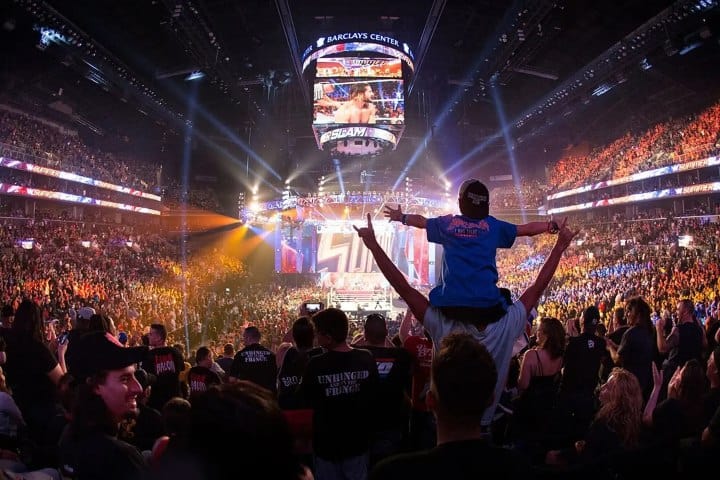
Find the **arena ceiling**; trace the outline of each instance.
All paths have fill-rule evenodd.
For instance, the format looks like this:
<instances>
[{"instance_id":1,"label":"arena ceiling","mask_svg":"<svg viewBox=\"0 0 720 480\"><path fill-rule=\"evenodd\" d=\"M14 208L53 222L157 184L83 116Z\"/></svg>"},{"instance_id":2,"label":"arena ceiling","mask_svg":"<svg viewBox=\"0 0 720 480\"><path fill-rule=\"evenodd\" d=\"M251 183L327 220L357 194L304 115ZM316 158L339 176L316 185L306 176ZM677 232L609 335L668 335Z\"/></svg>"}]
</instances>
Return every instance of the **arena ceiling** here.
<instances>
[{"instance_id":1,"label":"arena ceiling","mask_svg":"<svg viewBox=\"0 0 720 480\"><path fill-rule=\"evenodd\" d=\"M445 169L460 155L469 158L460 170L469 174L481 166L509 174L508 153L515 151L522 169L538 170L569 144L584 141L599 143L631 129L699 108L720 97L718 0L608 0L504 1L419 0L346 2L313 0L12 0L1 6L3 94L14 99L34 99L36 109L58 101L71 103L76 116L103 133L114 130L147 136L154 132L167 143L181 137L188 111L188 98L196 94L199 108L192 121L204 138L241 162L223 162L229 170L275 171L282 178L305 166L321 171L331 159L317 149L310 127L311 104L296 64L302 50L319 36L352 31L379 32L412 45L419 68L406 101L407 129L398 149L378 161L401 169L412 155L423 149L415 168ZM37 48L40 27L55 22L82 37L88 50L79 55ZM502 137L493 88L498 95L508 122L508 141ZM661 26L641 42L629 43L633 33L649 31L655 21ZM198 83L184 80L195 69L208 75ZM86 72L94 57L100 81ZM570 84L584 74L586 81L581 88ZM249 145L258 158L242 150L240 143ZM598 63L595 79L586 73ZM627 52L614 51L627 44Z\"/></svg>"}]
</instances>

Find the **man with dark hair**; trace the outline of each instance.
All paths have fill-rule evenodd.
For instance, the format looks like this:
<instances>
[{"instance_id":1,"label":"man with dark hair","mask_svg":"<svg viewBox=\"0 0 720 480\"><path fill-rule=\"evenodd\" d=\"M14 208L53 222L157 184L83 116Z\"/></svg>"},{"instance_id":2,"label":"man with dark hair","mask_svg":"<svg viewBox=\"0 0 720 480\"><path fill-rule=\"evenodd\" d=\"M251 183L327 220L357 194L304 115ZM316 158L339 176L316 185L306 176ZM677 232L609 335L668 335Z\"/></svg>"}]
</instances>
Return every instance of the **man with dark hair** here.
<instances>
[{"instance_id":1,"label":"man with dark hair","mask_svg":"<svg viewBox=\"0 0 720 480\"><path fill-rule=\"evenodd\" d=\"M229 372L234 358L235 353L235 349L232 343L228 343L224 345L223 351L223 355L215 361L225 372Z\"/></svg>"},{"instance_id":2,"label":"man with dark hair","mask_svg":"<svg viewBox=\"0 0 720 480\"><path fill-rule=\"evenodd\" d=\"M433 346L431 340L425 331L420 322L415 322L412 312L408 309L400 324L399 335L404 349L410 354L412 361L411 415L409 425L409 445L412 450L420 450L434 447L436 440L436 431L435 420L427 405L426 399L430 383L430 370Z\"/></svg>"},{"instance_id":3,"label":"man with dark hair","mask_svg":"<svg viewBox=\"0 0 720 480\"><path fill-rule=\"evenodd\" d=\"M258 328L254 326L246 327L243 333L243 339L245 347L236 354L229 372L229 378L231 382L242 380L247 380L255 383L275 393L277 389L277 368L275 354L265 347L260 344L261 334Z\"/></svg>"},{"instance_id":4,"label":"man with dark hair","mask_svg":"<svg viewBox=\"0 0 720 480\"><path fill-rule=\"evenodd\" d=\"M376 480L403 478L438 480L438 478L469 479L483 478L491 474L492 478L527 478L531 472L527 461L508 449L490 446L484 438L481 423L484 411L492 404L495 388L498 378L494 360L485 347L467 333L452 333L445 337L432 362L431 373L431 385L427 401L437 420L437 446L431 450L391 457L381 462L373 469L370 478Z\"/></svg>"},{"instance_id":5,"label":"man with dark hair","mask_svg":"<svg viewBox=\"0 0 720 480\"><path fill-rule=\"evenodd\" d=\"M279 366L278 379L278 402L287 420L295 439L295 450L308 464L312 464L312 422L313 412L308 400L299 391L301 379L305 373L306 365L310 359L325 352L322 347L314 347L315 331L310 318L306 316L301 316L293 322L291 330L292 343L284 343L277 350L277 361Z\"/></svg>"},{"instance_id":6,"label":"man with dark hair","mask_svg":"<svg viewBox=\"0 0 720 480\"><path fill-rule=\"evenodd\" d=\"M542 294L552 278L564 251L569 247L571 241L578 232L570 230L564 220L559 228L559 233L556 242L534 281L511 306L499 322L493 322L491 318L478 317L472 322L462 321L444 314L439 308L433 307L425 296L410 285L404 275L393 263L377 242L372 225L371 216L367 215L367 226L356 230L366 246L371 252L381 272L399 295L405 301L415 317L427 330L436 349L443 338L453 331L463 331L469 333L479 342L484 344L495 360L498 370L498 379L493 403L485 412L482 422L484 427L488 430L494 417L496 407L504 388L516 339L524 332L527 322L527 314L538 302Z\"/></svg>"},{"instance_id":7,"label":"man with dark hair","mask_svg":"<svg viewBox=\"0 0 720 480\"><path fill-rule=\"evenodd\" d=\"M164 324L151 324L148 334L150 349L142 366L144 370L154 375L157 379L152 389L148 402L149 406L159 411L170 398L181 396L180 374L184 369L184 360L182 354L176 349L166 345L167 333Z\"/></svg>"},{"instance_id":8,"label":"man with dark hair","mask_svg":"<svg viewBox=\"0 0 720 480\"><path fill-rule=\"evenodd\" d=\"M213 385L222 384L222 380L218 374L211 370L213 363L213 355L211 350L205 346L200 346L196 353L196 365L189 370L188 377L188 384L191 398L199 393L207 391Z\"/></svg>"},{"instance_id":9,"label":"man with dark hair","mask_svg":"<svg viewBox=\"0 0 720 480\"><path fill-rule=\"evenodd\" d=\"M708 344L704 329L695 316L693 302L689 299L683 299L677 302L676 313L676 322L669 334L665 336L666 319L662 318L657 321L656 328L657 346L660 353L667 353L668 357L663 366L663 384L660 395L659 401L663 400L667 394L667 388L670 380L676 370L685 364L688 360L695 359L702 362L703 353Z\"/></svg>"},{"instance_id":10,"label":"man with dark hair","mask_svg":"<svg viewBox=\"0 0 720 480\"><path fill-rule=\"evenodd\" d=\"M374 93L371 86L366 83L357 83L350 86L350 100L343 102L337 102L338 107L335 113L334 119L335 123L346 123L375 124L376 108L372 101L374 97Z\"/></svg>"},{"instance_id":11,"label":"man with dark hair","mask_svg":"<svg viewBox=\"0 0 720 480\"><path fill-rule=\"evenodd\" d=\"M366 350L352 348L347 342L348 330L348 319L344 311L334 308L329 308L315 314L312 319L315 325L318 344L328 350L324 353L309 360L301 382L301 391L313 409L313 442L315 457L315 477L319 480L342 478L366 478L369 458L370 437L374 426L374 414L373 403L376 396L378 377L376 363L372 355ZM347 423L348 415L352 416L354 427L351 433L342 426Z\"/></svg>"},{"instance_id":12,"label":"man with dark hair","mask_svg":"<svg viewBox=\"0 0 720 480\"><path fill-rule=\"evenodd\" d=\"M291 331L293 344L283 344L287 347L278 350L277 359L280 366L278 374L278 401L282 409L287 410L301 409L307 407L303 403L298 391L301 379L309 359L320 354L324 351L321 347L313 347L315 335L313 326L309 318L304 316L294 320Z\"/></svg>"},{"instance_id":13,"label":"man with dark hair","mask_svg":"<svg viewBox=\"0 0 720 480\"><path fill-rule=\"evenodd\" d=\"M138 415L137 398L143 390L135 376L135 364L146 356L147 347L125 348L115 343L103 332L91 332L76 339L76 354L68 363L68 371L74 377L77 393L71 421L60 442L60 449L63 468L70 478L104 478L122 480L142 477L147 467L142 456L135 447L117 439L119 425L123 419Z\"/></svg>"},{"instance_id":14,"label":"man with dark hair","mask_svg":"<svg viewBox=\"0 0 720 480\"><path fill-rule=\"evenodd\" d=\"M409 421L409 398L411 383L411 356L405 349L395 347L389 342L387 325L385 317L379 314L371 314L366 317L364 328L364 337L360 342L353 345L370 351L375 359L379 376L377 400L374 417L377 427L372 440L370 462L371 466L381 459L399 452L407 437L407 429Z\"/></svg>"},{"instance_id":15,"label":"man with dark hair","mask_svg":"<svg viewBox=\"0 0 720 480\"><path fill-rule=\"evenodd\" d=\"M620 345L623 336L626 331L631 327L627 325L627 320L625 316L625 310L622 306L615 309L613 314L613 318L611 322L611 331L607 334L607 338L611 340L615 345Z\"/></svg>"},{"instance_id":16,"label":"man with dark hair","mask_svg":"<svg viewBox=\"0 0 720 480\"><path fill-rule=\"evenodd\" d=\"M497 287L498 275L496 264L496 249L501 248L511 248L517 236L533 236L543 233L558 233L559 227L556 222L533 222L517 226L489 215L489 193L487 187L477 179L468 179L459 187L458 202L461 215L448 215L428 219L418 214L403 214L399 205L396 210L386 205L384 213L391 221L397 221L410 226L426 229L428 241L443 245L442 271L438 283L431 291L429 297L430 305L441 308L445 315L456 319L469 321L481 317L487 321L497 320L504 315L509 305Z\"/></svg>"},{"instance_id":17,"label":"man with dark hair","mask_svg":"<svg viewBox=\"0 0 720 480\"><path fill-rule=\"evenodd\" d=\"M563 375L559 393L560 411L568 413L567 426L573 438L581 438L589 425L594 413L595 403L595 391L600 381L600 367L609 360L609 355L605 339L596 334L597 327L601 321L599 309L594 305L586 308L582 313L581 334L569 339L564 355L563 364Z\"/></svg>"}]
</instances>

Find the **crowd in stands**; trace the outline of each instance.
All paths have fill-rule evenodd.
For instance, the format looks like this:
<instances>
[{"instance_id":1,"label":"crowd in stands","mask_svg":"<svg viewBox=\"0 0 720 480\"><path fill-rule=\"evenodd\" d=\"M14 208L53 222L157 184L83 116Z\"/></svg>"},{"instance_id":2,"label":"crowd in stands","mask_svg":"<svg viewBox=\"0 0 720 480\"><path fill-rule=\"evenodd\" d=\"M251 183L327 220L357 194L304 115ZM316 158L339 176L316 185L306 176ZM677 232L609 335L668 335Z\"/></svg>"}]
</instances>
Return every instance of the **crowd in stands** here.
<instances>
[{"instance_id":1,"label":"crowd in stands","mask_svg":"<svg viewBox=\"0 0 720 480\"><path fill-rule=\"evenodd\" d=\"M184 320L187 316L192 351L177 366L178 373L187 370L186 363L211 369L223 383L233 375L243 375L228 357L225 372L201 358L220 359L258 343L279 355L293 339L289 334L305 300L323 300L326 292L309 281L284 285L280 276L274 284L252 284L241 261L217 251L195 251L182 262L176 240L161 237L144 226L71 223L53 219L3 219L0 240L3 303L7 314L23 312L23 298L36 306L45 332L44 343L55 358L64 356L61 338L91 311L113 320L106 328L130 348L153 342L153 329L162 328L165 347L179 351L185 346ZM647 320L663 326L675 317L677 299L689 298L697 318L703 320L711 352L717 341L712 333L717 331L720 299L717 224L693 218L636 219L624 220L618 216L611 221L584 225L565 256L538 307L539 316L557 318L563 337L554 363L544 365L556 386L563 374L551 365L568 365L567 340L584 335L588 305L597 309L596 325L612 333L614 318L628 299L640 297L648 304ZM539 477L586 467L584 457L573 451L570 438L579 439L587 435L589 424L568 433L553 431L553 438L541 435L508 414L497 418L493 431L496 439L520 454ZM540 236L498 254L500 285L509 288L516 296L532 283L548 254L553 237ZM348 326L347 337L372 352L373 327L368 323ZM529 387L526 379L519 382L521 369L510 374L503 409L521 408L511 398ZM624 371L612 370L609 353L594 386L601 381L625 382ZM35 444L34 458L24 459L31 468L53 466L52 455ZM534 325L539 349L549 348L550 322L545 320ZM393 322L383 320L383 348L393 349ZM668 398L675 398L675 390L666 386L655 407L666 414ZM648 400L653 380L646 378L639 391L643 406ZM121 428L120 437L133 442L136 424L132 422ZM691 248L678 248L678 236L692 234ZM403 440L394 451L407 450L408 432L401 430ZM33 238L33 249L23 249L18 240ZM260 336L257 342L249 341L246 334L255 330ZM185 376L187 393L198 386ZM698 425L706 426L710 419L706 410ZM10 385L17 384L17 369L12 372ZM395 341L409 333L401 326ZM659 415L651 421L668 428ZM15 445L10 450L17 453L28 447ZM370 455L373 463L388 455ZM396 410L397 415L409 415L411 410ZM658 369L662 365L663 353L658 351ZM228 385L226 394L239 387ZM166 430L158 429L154 441ZM145 448L151 449L153 442L144 442ZM520 366L522 355L513 360ZM22 395L19 404L28 404ZM302 429L292 432L302 436Z\"/></svg>"},{"instance_id":2,"label":"crowd in stands","mask_svg":"<svg viewBox=\"0 0 720 480\"><path fill-rule=\"evenodd\" d=\"M308 279L277 276L267 283L255 283L244 262L220 249L161 234L152 225L78 222L43 214L0 218L0 300L2 304L0 360L7 377L0 372L0 467L12 473L41 469L52 478L228 478L242 458L245 475L275 478L398 478L478 477L482 472L508 478L632 478L643 472L657 478L690 476L708 465L720 446L720 228L716 218L615 218L556 230L557 236L539 235L498 254L499 285L511 291L513 315L489 326L453 320L449 336L441 316L405 314L399 325L372 313L359 326L349 322L347 314L332 306L311 315L303 303L325 300L326 292ZM716 148L720 104L685 123L658 126L641 137L625 136L587 161L610 176L708 155ZM4 112L0 118L0 133L5 143L51 162L80 157L91 169L102 163L73 139L50 156L28 130L49 128L36 121ZM508 338L517 344L502 365L493 343L510 329L528 332ZM400 294L415 314L416 302L431 308L423 293L409 286ZM494 203L513 207L518 191L495 191ZM118 171L98 170L132 183L125 164ZM375 236L370 226L357 232L378 261L367 235ZM52 144L66 136L54 130L46 133ZM526 184L528 198L536 200L537 185ZM534 306L540 318L526 322ZM661 146L671 152L658 156L654 146Z\"/></svg>"},{"instance_id":3,"label":"crowd in stands","mask_svg":"<svg viewBox=\"0 0 720 480\"><path fill-rule=\"evenodd\" d=\"M162 191L163 203L167 208L179 208L182 204L187 203L190 207L200 209L211 212L221 212L221 207L220 202L213 188L199 188L192 186L187 189L187 193L183 200L183 193L185 190L180 183L172 179L167 179L163 182L165 185Z\"/></svg>"},{"instance_id":4,"label":"crowd in stands","mask_svg":"<svg viewBox=\"0 0 720 480\"><path fill-rule=\"evenodd\" d=\"M641 134L628 133L606 146L597 147L587 155L563 157L551 166L548 180L551 191L561 191L597 182L626 177L632 174L671 165L689 162L709 157L720 151L720 103L716 103L699 114L658 124Z\"/></svg>"},{"instance_id":5,"label":"crowd in stands","mask_svg":"<svg viewBox=\"0 0 720 480\"><path fill-rule=\"evenodd\" d=\"M521 179L519 186L514 184L492 188L490 192L491 202L496 210L531 208L536 208L543 205L547 194L548 187L538 180Z\"/></svg>"},{"instance_id":6,"label":"crowd in stands","mask_svg":"<svg viewBox=\"0 0 720 480\"><path fill-rule=\"evenodd\" d=\"M75 133L24 115L0 109L0 155L13 159L72 173L162 196L164 208L174 209L187 202L191 207L213 212L221 212L221 204L213 188L190 188L185 201L181 201L183 189L180 183L171 178L163 178L161 167L122 155L103 152L87 147ZM91 198L160 209L157 202L106 189L3 167L0 171L0 178L3 182L84 196Z\"/></svg>"},{"instance_id":7,"label":"crowd in stands","mask_svg":"<svg viewBox=\"0 0 720 480\"><path fill-rule=\"evenodd\" d=\"M145 160L132 159L93 149L84 144L78 135L68 131L62 132L60 128L22 114L0 109L0 145L6 149L4 155L14 159L69 172L118 185L129 187L156 194L158 183L157 173L159 167ZM14 158L23 155L28 156L23 158Z\"/></svg>"}]
</instances>

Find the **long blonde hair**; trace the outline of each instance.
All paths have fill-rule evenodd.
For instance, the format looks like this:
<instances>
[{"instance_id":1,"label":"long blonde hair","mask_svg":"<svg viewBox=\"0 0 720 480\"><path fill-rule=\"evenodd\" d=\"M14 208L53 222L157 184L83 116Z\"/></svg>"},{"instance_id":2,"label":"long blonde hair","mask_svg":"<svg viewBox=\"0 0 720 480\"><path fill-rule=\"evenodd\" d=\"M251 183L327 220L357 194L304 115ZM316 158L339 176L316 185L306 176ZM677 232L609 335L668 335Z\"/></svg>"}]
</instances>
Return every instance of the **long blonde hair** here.
<instances>
[{"instance_id":1,"label":"long blonde hair","mask_svg":"<svg viewBox=\"0 0 720 480\"><path fill-rule=\"evenodd\" d=\"M0 369L0 392L4 392L8 394L12 395L12 392L10 388L7 384L5 375L3 370L1 366Z\"/></svg>"},{"instance_id":2,"label":"long blonde hair","mask_svg":"<svg viewBox=\"0 0 720 480\"><path fill-rule=\"evenodd\" d=\"M626 449L638 445L642 424L642 415L643 399L642 390L636 376L627 370L615 367L609 376L614 377L614 382L606 384L605 388L608 388L607 400L603 402L594 419L604 422L609 428L617 433Z\"/></svg>"}]
</instances>

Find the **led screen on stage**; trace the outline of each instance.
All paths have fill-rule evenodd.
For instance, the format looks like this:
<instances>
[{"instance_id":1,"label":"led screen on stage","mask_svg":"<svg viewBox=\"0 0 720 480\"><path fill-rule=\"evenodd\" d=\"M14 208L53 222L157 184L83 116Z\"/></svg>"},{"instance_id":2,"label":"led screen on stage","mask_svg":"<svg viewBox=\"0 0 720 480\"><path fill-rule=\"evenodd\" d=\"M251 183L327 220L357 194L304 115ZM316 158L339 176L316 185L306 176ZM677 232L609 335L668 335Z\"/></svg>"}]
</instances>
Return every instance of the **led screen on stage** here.
<instances>
[{"instance_id":1,"label":"led screen on stage","mask_svg":"<svg viewBox=\"0 0 720 480\"><path fill-rule=\"evenodd\" d=\"M283 231L280 249L280 272L287 273L381 273L372 256L352 227L350 223L332 225L318 225L316 234ZM389 225L385 228L378 224L376 235L378 242L401 271L406 274L411 283L425 285L429 284L430 251L424 230L403 228L396 229Z\"/></svg>"}]
</instances>

